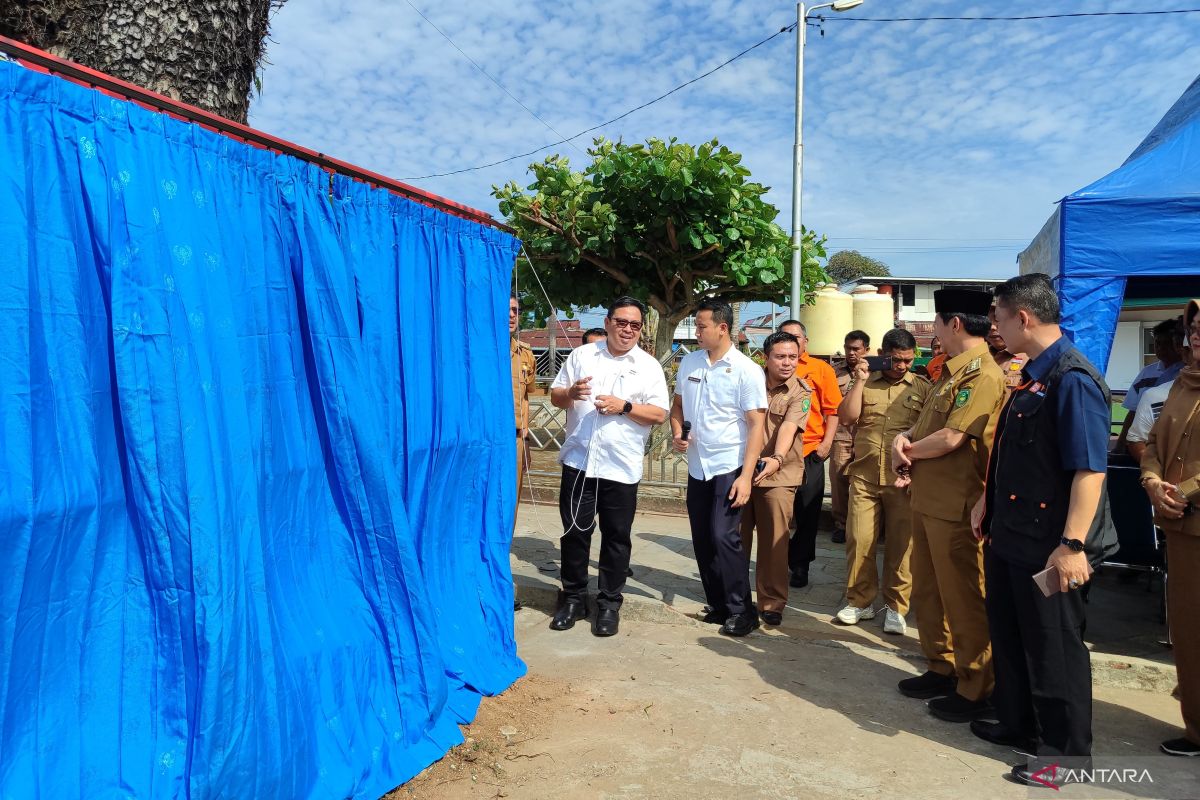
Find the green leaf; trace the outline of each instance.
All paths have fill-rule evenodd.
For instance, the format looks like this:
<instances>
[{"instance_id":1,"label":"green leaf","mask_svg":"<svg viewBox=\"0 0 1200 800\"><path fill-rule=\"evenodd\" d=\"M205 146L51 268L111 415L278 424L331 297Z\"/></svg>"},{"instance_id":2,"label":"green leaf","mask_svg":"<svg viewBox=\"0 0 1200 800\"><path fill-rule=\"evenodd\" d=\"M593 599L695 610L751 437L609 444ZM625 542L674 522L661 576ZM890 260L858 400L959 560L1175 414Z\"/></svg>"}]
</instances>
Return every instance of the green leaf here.
<instances>
[{"instance_id":1,"label":"green leaf","mask_svg":"<svg viewBox=\"0 0 1200 800\"><path fill-rule=\"evenodd\" d=\"M733 227L725 228L725 233L727 238L731 240L735 241L739 239L741 235L739 229Z\"/></svg>"}]
</instances>

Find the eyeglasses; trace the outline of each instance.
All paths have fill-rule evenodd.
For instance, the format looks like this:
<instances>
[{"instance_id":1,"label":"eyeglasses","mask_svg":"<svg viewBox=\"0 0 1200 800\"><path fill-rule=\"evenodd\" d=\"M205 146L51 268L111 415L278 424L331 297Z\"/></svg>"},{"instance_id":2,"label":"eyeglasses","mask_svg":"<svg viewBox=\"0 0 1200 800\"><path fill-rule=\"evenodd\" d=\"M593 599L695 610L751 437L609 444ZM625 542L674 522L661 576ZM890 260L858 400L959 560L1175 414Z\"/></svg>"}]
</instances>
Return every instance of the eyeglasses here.
<instances>
[{"instance_id":1,"label":"eyeglasses","mask_svg":"<svg viewBox=\"0 0 1200 800\"><path fill-rule=\"evenodd\" d=\"M633 332L640 332L643 326L643 322L635 321L609 317L615 326L621 329L629 329Z\"/></svg>"}]
</instances>

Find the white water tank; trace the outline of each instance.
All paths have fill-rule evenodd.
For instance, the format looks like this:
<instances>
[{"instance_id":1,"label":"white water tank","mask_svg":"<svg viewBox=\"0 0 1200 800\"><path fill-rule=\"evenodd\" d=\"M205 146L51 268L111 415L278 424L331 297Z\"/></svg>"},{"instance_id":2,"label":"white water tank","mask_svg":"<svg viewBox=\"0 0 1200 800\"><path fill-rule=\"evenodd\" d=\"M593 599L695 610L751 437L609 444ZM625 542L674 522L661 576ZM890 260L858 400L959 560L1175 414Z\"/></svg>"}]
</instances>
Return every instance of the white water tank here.
<instances>
[{"instance_id":1,"label":"white water tank","mask_svg":"<svg viewBox=\"0 0 1200 800\"><path fill-rule=\"evenodd\" d=\"M882 344L883 336L894 327L894 314L893 299L891 295L879 293L877 287L869 284L861 284L852 292L853 314L853 328L867 333L870 338L870 353L874 354Z\"/></svg>"},{"instance_id":2,"label":"white water tank","mask_svg":"<svg viewBox=\"0 0 1200 800\"><path fill-rule=\"evenodd\" d=\"M835 284L822 284L814 293L814 304L802 306L798 318L805 325L808 337L808 353L821 356L831 356L842 351L844 347L844 336L854 327L853 302L851 296L838 290Z\"/></svg>"}]
</instances>

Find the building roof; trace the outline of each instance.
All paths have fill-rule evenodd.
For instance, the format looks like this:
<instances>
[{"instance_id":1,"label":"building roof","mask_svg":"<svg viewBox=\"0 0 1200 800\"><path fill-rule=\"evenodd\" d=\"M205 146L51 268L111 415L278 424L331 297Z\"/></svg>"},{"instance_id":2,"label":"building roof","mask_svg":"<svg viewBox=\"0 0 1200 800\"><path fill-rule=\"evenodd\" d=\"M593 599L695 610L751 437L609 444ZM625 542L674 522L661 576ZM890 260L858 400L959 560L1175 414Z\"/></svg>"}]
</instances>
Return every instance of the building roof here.
<instances>
[{"instance_id":1,"label":"building roof","mask_svg":"<svg viewBox=\"0 0 1200 800\"><path fill-rule=\"evenodd\" d=\"M1008 278L979 277L965 278L953 277L901 276L877 276L865 277L848 282L842 286L856 286L865 284L876 285L891 285L904 283L919 284L944 284L948 285L971 284L999 285Z\"/></svg>"},{"instance_id":2,"label":"building roof","mask_svg":"<svg viewBox=\"0 0 1200 800\"><path fill-rule=\"evenodd\" d=\"M559 320L554 324L557 334L555 338L555 344L556 348L571 349L582 344L583 330L579 319L568 319L566 320ZM551 337L549 328L539 328L518 331L520 340L536 350L548 349Z\"/></svg>"}]
</instances>

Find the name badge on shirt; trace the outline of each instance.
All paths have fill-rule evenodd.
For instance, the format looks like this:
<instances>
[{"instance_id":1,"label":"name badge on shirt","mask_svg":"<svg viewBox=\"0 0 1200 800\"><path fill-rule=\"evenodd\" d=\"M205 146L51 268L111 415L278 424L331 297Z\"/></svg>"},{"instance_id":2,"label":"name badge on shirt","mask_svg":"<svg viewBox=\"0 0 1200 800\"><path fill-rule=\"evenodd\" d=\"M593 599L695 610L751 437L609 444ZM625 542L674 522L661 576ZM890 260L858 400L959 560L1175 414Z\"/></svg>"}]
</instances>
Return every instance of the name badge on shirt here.
<instances>
[{"instance_id":1,"label":"name badge on shirt","mask_svg":"<svg viewBox=\"0 0 1200 800\"><path fill-rule=\"evenodd\" d=\"M702 382L700 377L694 376L689 376L688 379L691 382L697 383L701 383Z\"/></svg>"}]
</instances>

